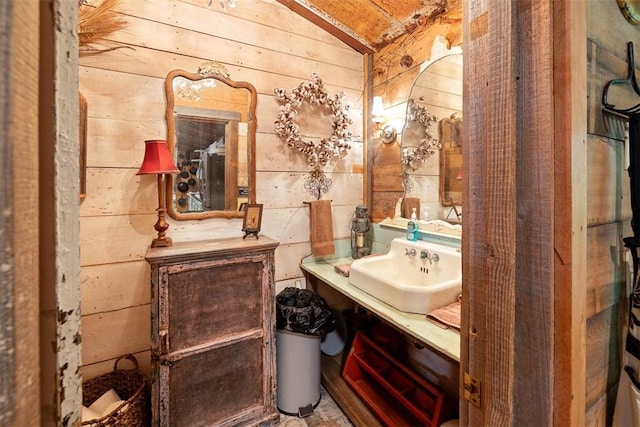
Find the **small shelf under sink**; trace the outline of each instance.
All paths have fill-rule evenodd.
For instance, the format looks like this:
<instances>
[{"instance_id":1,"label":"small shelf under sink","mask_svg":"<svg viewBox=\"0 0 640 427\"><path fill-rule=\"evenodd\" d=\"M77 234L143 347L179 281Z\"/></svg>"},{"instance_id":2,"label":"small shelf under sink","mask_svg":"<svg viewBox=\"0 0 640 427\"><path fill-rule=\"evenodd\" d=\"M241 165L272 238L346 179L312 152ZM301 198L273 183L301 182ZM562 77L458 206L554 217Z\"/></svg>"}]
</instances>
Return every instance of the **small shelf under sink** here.
<instances>
[{"instance_id":1,"label":"small shelf under sink","mask_svg":"<svg viewBox=\"0 0 640 427\"><path fill-rule=\"evenodd\" d=\"M450 415L451 406L444 393L397 360L365 335L362 331L358 331L355 337L344 366L342 375L347 383L381 421L385 426L411 425L438 426Z\"/></svg>"}]
</instances>

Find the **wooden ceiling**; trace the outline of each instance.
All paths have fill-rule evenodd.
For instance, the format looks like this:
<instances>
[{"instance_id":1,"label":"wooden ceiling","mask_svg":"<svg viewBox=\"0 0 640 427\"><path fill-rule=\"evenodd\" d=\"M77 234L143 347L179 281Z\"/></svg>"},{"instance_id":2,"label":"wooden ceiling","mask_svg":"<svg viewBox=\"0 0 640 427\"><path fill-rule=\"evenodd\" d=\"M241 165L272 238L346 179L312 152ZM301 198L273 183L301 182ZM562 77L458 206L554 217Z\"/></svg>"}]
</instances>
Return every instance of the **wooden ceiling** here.
<instances>
[{"instance_id":1,"label":"wooden ceiling","mask_svg":"<svg viewBox=\"0 0 640 427\"><path fill-rule=\"evenodd\" d=\"M410 33L421 27L427 26L438 17L460 4L461 0L278 0L280 3L329 32L356 50L362 53L374 53L404 34Z\"/></svg>"}]
</instances>

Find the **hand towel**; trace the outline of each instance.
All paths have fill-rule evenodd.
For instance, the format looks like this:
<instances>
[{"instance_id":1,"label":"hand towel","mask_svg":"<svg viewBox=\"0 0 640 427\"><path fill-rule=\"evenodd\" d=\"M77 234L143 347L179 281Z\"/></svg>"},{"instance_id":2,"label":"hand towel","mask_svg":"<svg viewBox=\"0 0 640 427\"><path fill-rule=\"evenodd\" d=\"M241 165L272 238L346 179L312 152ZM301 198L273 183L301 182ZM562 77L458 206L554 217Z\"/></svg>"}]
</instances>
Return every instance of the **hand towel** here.
<instances>
[{"instance_id":1,"label":"hand towel","mask_svg":"<svg viewBox=\"0 0 640 427\"><path fill-rule=\"evenodd\" d=\"M334 270L339 274L345 277L349 277L350 273L350 264L339 264L341 265L336 265L334 266Z\"/></svg>"},{"instance_id":2,"label":"hand towel","mask_svg":"<svg viewBox=\"0 0 640 427\"><path fill-rule=\"evenodd\" d=\"M404 218L411 218L412 208L416 208L416 215L417 219L421 219L420 212L420 198L412 197L405 197L403 200L403 207L402 214Z\"/></svg>"},{"instance_id":3,"label":"hand towel","mask_svg":"<svg viewBox=\"0 0 640 427\"><path fill-rule=\"evenodd\" d=\"M461 322L461 298L459 297L457 301L446 306L434 309L430 311L426 314L428 320L435 320L447 326L459 331Z\"/></svg>"},{"instance_id":4,"label":"hand towel","mask_svg":"<svg viewBox=\"0 0 640 427\"><path fill-rule=\"evenodd\" d=\"M330 200L316 200L310 202L310 239L312 252L313 256L318 257L333 255L335 252L333 231L332 208Z\"/></svg>"}]
</instances>

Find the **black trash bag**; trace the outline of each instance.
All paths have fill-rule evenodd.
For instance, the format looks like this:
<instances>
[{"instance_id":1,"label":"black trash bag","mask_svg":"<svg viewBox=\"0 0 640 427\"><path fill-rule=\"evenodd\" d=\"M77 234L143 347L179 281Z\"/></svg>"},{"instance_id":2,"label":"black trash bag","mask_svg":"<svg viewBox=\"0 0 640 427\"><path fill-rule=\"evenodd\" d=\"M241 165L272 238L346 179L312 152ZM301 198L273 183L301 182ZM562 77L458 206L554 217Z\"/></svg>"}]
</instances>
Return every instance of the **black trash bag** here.
<instances>
[{"instance_id":1,"label":"black trash bag","mask_svg":"<svg viewBox=\"0 0 640 427\"><path fill-rule=\"evenodd\" d=\"M276 296L276 325L277 329L284 330L311 335L323 335L332 331L335 329L335 319L331 310L325 300L314 292L306 289L300 289L292 287L287 287Z\"/></svg>"}]
</instances>

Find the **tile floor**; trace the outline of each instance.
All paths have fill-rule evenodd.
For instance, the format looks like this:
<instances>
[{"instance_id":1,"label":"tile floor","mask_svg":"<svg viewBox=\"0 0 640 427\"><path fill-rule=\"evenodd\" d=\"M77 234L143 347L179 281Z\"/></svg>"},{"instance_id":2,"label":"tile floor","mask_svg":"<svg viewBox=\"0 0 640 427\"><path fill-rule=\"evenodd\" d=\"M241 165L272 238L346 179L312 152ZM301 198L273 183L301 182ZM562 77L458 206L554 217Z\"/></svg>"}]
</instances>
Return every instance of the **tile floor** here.
<instances>
[{"instance_id":1,"label":"tile floor","mask_svg":"<svg viewBox=\"0 0 640 427\"><path fill-rule=\"evenodd\" d=\"M347 418L323 387L321 387L321 397L319 405L315 409L312 415L302 418L281 414L280 422L280 426L285 427L353 427L353 425Z\"/></svg>"}]
</instances>

